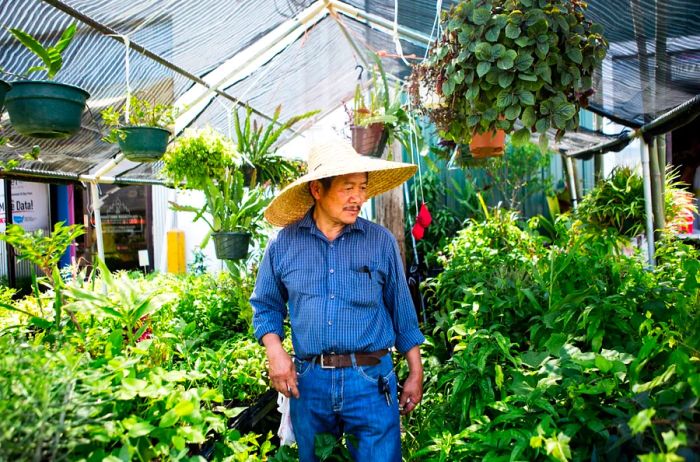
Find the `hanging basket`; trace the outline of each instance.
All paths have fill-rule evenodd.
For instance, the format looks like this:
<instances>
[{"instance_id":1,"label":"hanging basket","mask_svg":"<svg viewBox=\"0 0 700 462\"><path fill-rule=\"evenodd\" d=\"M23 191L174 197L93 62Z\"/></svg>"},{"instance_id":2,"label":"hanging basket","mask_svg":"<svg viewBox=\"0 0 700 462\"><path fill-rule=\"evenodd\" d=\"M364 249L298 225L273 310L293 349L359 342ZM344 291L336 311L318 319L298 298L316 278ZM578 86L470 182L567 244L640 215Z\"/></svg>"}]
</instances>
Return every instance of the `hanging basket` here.
<instances>
[{"instance_id":1,"label":"hanging basket","mask_svg":"<svg viewBox=\"0 0 700 462\"><path fill-rule=\"evenodd\" d=\"M244 258L247 256L251 234L247 233L231 232L219 232L211 234L214 241L216 255L218 259L227 260L239 260Z\"/></svg>"},{"instance_id":2,"label":"hanging basket","mask_svg":"<svg viewBox=\"0 0 700 462\"><path fill-rule=\"evenodd\" d=\"M11 124L16 132L22 135L39 138L66 138L78 132L81 127L81 118L86 102L90 95L84 90L78 87L49 81L18 81L13 83L11 88L6 97L6 108L9 114Z\"/></svg>"},{"instance_id":3,"label":"hanging basket","mask_svg":"<svg viewBox=\"0 0 700 462\"><path fill-rule=\"evenodd\" d=\"M10 91L11 87L12 86L8 83L2 80L0 80L0 110L4 107L4 103L6 94Z\"/></svg>"},{"instance_id":4,"label":"hanging basket","mask_svg":"<svg viewBox=\"0 0 700 462\"><path fill-rule=\"evenodd\" d=\"M505 144L505 132L502 130L497 130L493 132L479 133L474 133L471 141L469 145L472 156L476 159L481 159L491 157L498 157L503 155Z\"/></svg>"},{"instance_id":5,"label":"hanging basket","mask_svg":"<svg viewBox=\"0 0 700 462\"><path fill-rule=\"evenodd\" d=\"M119 138L118 143L121 150L127 159L136 162L151 162L159 160L166 151L168 140L170 136L170 131L158 127L136 126L126 126L119 129L125 134L124 139Z\"/></svg>"},{"instance_id":6,"label":"hanging basket","mask_svg":"<svg viewBox=\"0 0 700 462\"><path fill-rule=\"evenodd\" d=\"M375 123L364 127L355 125L351 126L352 138L352 146L359 154L374 157L381 157L387 142L388 136L383 123Z\"/></svg>"}]
</instances>

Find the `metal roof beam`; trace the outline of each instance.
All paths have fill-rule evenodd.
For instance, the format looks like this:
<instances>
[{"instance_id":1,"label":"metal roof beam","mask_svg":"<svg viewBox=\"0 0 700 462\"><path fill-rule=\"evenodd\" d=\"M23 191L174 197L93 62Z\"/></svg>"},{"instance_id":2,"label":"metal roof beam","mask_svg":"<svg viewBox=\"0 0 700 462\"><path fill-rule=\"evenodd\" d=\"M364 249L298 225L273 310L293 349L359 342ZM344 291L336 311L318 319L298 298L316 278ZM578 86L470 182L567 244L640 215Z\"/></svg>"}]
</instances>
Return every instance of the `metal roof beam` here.
<instances>
[{"instance_id":1,"label":"metal roof beam","mask_svg":"<svg viewBox=\"0 0 700 462\"><path fill-rule=\"evenodd\" d=\"M281 24L247 48L233 56L217 68L207 74L202 80L207 85L195 85L176 101L176 106L183 108L175 124L175 130L177 134L186 127L209 105L221 88L226 88L249 76L300 37L311 27L325 17L328 13L327 6L330 0L318 0L294 17ZM239 105L244 104L236 100Z\"/></svg>"},{"instance_id":2,"label":"metal roof beam","mask_svg":"<svg viewBox=\"0 0 700 462\"><path fill-rule=\"evenodd\" d=\"M339 0L330 0L329 7L338 12L355 20L366 24L376 30L392 36L394 35L394 22L357 8ZM401 25L397 25L397 31L399 38L426 48L430 45L431 41L429 36L414 29L406 27Z\"/></svg>"},{"instance_id":3,"label":"metal roof beam","mask_svg":"<svg viewBox=\"0 0 700 462\"><path fill-rule=\"evenodd\" d=\"M245 106L245 103L234 97L218 89L211 88L210 84L203 79L142 46L130 40L129 44L130 48L183 76L195 82L208 88L219 95L241 106ZM120 40L119 36L119 32L81 12L59 0L42 0L46 3L76 19L86 24L101 33L116 40ZM253 109L256 114L268 120L273 120L271 117L257 110Z\"/></svg>"}]
</instances>

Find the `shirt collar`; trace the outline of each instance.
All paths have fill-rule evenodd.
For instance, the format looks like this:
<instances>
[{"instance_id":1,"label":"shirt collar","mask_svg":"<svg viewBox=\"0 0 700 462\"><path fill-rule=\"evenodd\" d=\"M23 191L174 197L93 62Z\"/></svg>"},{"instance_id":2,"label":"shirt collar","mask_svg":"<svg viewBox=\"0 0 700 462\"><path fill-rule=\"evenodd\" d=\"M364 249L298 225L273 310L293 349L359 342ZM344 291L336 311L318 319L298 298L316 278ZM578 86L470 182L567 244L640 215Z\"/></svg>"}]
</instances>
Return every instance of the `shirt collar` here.
<instances>
[{"instance_id":1,"label":"shirt collar","mask_svg":"<svg viewBox=\"0 0 700 462\"><path fill-rule=\"evenodd\" d=\"M315 232L320 233L313 218L313 213L315 206L312 206L305 215L298 223L299 228L307 228L313 233ZM352 232L357 231L365 233L366 229L366 221L362 218L358 217L354 224L346 225L340 234L341 235Z\"/></svg>"}]
</instances>

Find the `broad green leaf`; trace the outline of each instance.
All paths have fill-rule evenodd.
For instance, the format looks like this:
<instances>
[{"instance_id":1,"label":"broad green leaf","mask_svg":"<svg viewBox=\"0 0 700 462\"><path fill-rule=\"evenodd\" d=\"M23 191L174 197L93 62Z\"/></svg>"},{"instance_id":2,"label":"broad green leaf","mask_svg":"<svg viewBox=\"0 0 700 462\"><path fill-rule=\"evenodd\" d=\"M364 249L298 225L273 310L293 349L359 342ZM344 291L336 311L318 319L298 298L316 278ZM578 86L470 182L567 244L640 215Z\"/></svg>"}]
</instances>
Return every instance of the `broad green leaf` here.
<instances>
[{"instance_id":1,"label":"broad green leaf","mask_svg":"<svg viewBox=\"0 0 700 462\"><path fill-rule=\"evenodd\" d=\"M525 73L518 73L518 78L522 80L527 81L535 82L537 81L537 77L533 74Z\"/></svg>"},{"instance_id":2,"label":"broad green leaf","mask_svg":"<svg viewBox=\"0 0 700 462\"><path fill-rule=\"evenodd\" d=\"M506 26L505 30L505 34L507 38L514 39L518 38L520 36L521 32L520 26L516 24L510 23Z\"/></svg>"},{"instance_id":3,"label":"broad green leaf","mask_svg":"<svg viewBox=\"0 0 700 462\"><path fill-rule=\"evenodd\" d=\"M186 416L190 414L194 411L195 407L193 403L189 400L183 399L171 410L178 416L181 417Z\"/></svg>"},{"instance_id":4,"label":"broad green leaf","mask_svg":"<svg viewBox=\"0 0 700 462\"><path fill-rule=\"evenodd\" d=\"M515 74L511 72L503 72L499 74L498 79L498 83L501 88L507 88L513 81L515 77ZM497 66L501 67L501 60L500 59ZM509 67L512 67L512 63L511 61L511 66Z\"/></svg>"},{"instance_id":5,"label":"broad green leaf","mask_svg":"<svg viewBox=\"0 0 700 462\"><path fill-rule=\"evenodd\" d=\"M477 76L482 77L490 71L491 67L491 63L489 62L480 62L477 67Z\"/></svg>"},{"instance_id":6,"label":"broad green leaf","mask_svg":"<svg viewBox=\"0 0 700 462\"><path fill-rule=\"evenodd\" d=\"M649 408L641 411L631 418L629 422L629 426L631 430L633 435L643 433L646 429L652 425L651 418L656 414L656 410L653 408Z\"/></svg>"},{"instance_id":7,"label":"broad green leaf","mask_svg":"<svg viewBox=\"0 0 700 462\"><path fill-rule=\"evenodd\" d=\"M679 433L677 436L674 431L670 430L662 433L662 437L667 450L668 451L674 451L680 447L687 445L687 437L685 433Z\"/></svg>"},{"instance_id":8,"label":"broad green leaf","mask_svg":"<svg viewBox=\"0 0 700 462\"><path fill-rule=\"evenodd\" d=\"M536 129L538 133L544 134L549 127L549 123L547 119L545 118L541 118L537 120L536 125Z\"/></svg>"},{"instance_id":9,"label":"broad green leaf","mask_svg":"<svg viewBox=\"0 0 700 462\"><path fill-rule=\"evenodd\" d=\"M515 101L514 97L509 91L506 90L499 92L496 102L496 106L500 109L504 109L512 105ZM514 118L510 118L510 120L514 120Z\"/></svg>"},{"instance_id":10,"label":"broad green leaf","mask_svg":"<svg viewBox=\"0 0 700 462\"><path fill-rule=\"evenodd\" d=\"M574 105L570 103L564 101L559 103L553 108L552 113L552 119L556 128L562 129L566 128L566 122L572 118L573 118L576 113L576 109Z\"/></svg>"},{"instance_id":11,"label":"broad green leaf","mask_svg":"<svg viewBox=\"0 0 700 462\"><path fill-rule=\"evenodd\" d=\"M605 373L609 372L612 368L614 364L613 363L613 362L607 359L600 355L596 355L595 362L596 367L602 372Z\"/></svg>"},{"instance_id":12,"label":"broad green leaf","mask_svg":"<svg viewBox=\"0 0 700 462\"><path fill-rule=\"evenodd\" d=\"M521 112L521 106L516 104L510 106L505 110L504 114L507 120L514 120L518 118Z\"/></svg>"},{"instance_id":13,"label":"broad green leaf","mask_svg":"<svg viewBox=\"0 0 700 462\"><path fill-rule=\"evenodd\" d=\"M534 58L528 53L519 53L514 61L514 65L517 70L521 72L529 70L532 66L534 62Z\"/></svg>"},{"instance_id":14,"label":"broad green leaf","mask_svg":"<svg viewBox=\"0 0 700 462\"><path fill-rule=\"evenodd\" d=\"M495 27L491 27L486 31L485 36L486 40L490 42L495 42L497 41L500 34L501 29L499 27L493 26Z\"/></svg>"},{"instance_id":15,"label":"broad green leaf","mask_svg":"<svg viewBox=\"0 0 700 462\"><path fill-rule=\"evenodd\" d=\"M546 440L545 446L547 453L556 459L561 462L567 462L571 456L571 453L569 445L571 438L560 431L556 438L547 438Z\"/></svg>"},{"instance_id":16,"label":"broad green leaf","mask_svg":"<svg viewBox=\"0 0 700 462\"><path fill-rule=\"evenodd\" d=\"M535 104L535 98L533 93L529 91L525 90L521 90L517 95L519 100L522 105L531 106Z\"/></svg>"},{"instance_id":17,"label":"broad green leaf","mask_svg":"<svg viewBox=\"0 0 700 462\"><path fill-rule=\"evenodd\" d=\"M501 366L497 363L495 365L495 380L496 386L500 389L504 388L503 387L504 381L504 374Z\"/></svg>"},{"instance_id":18,"label":"broad green leaf","mask_svg":"<svg viewBox=\"0 0 700 462\"><path fill-rule=\"evenodd\" d=\"M541 133L539 136L538 144L540 148L541 153L546 153L548 149L549 139L546 134L547 133Z\"/></svg>"},{"instance_id":19,"label":"broad green leaf","mask_svg":"<svg viewBox=\"0 0 700 462\"><path fill-rule=\"evenodd\" d=\"M174 448L180 451L186 448L186 441L183 437L178 435L174 435L171 439L172 444Z\"/></svg>"},{"instance_id":20,"label":"broad green leaf","mask_svg":"<svg viewBox=\"0 0 700 462\"><path fill-rule=\"evenodd\" d=\"M525 127L529 128L534 126L536 122L536 117L534 108L530 106L530 107L525 108L520 117L522 122Z\"/></svg>"},{"instance_id":21,"label":"broad green leaf","mask_svg":"<svg viewBox=\"0 0 700 462\"><path fill-rule=\"evenodd\" d=\"M481 7L475 9L472 14L472 21L477 25L483 25L487 23L491 17L491 10L488 8Z\"/></svg>"},{"instance_id":22,"label":"broad green leaf","mask_svg":"<svg viewBox=\"0 0 700 462\"><path fill-rule=\"evenodd\" d=\"M513 68L514 64L514 60L509 57L510 56L505 56L497 61L497 67L503 70L507 70ZM509 73L510 77L510 81L505 86L501 84L500 75L499 78L499 85L504 88L510 84L514 78L514 74Z\"/></svg>"},{"instance_id":23,"label":"broad green leaf","mask_svg":"<svg viewBox=\"0 0 700 462\"><path fill-rule=\"evenodd\" d=\"M179 419L179 417L172 409L164 414L160 421L158 425L161 428L167 428L171 427L177 423Z\"/></svg>"},{"instance_id":24,"label":"broad green leaf","mask_svg":"<svg viewBox=\"0 0 700 462\"><path fill-rule=\"evenodd\" d=\"M528 128L523 128L514 132L511 136L511 141L514 146L522 146L529 142L530 138L530 132ZM556 352L550 349L551 353L556 353ZM549 345L549 342L546 344Z\"/></svg>"},{"instance_id":25,"label":"broad green leaf","mask_svg":"<svg viewBox=\"0 0 700 462\"><path fill-rule=\"evenodd\" d=\"M581 64L583 60L583 56L581 50L572 47L567 49L566 54L569 58L570 59L577 64Z\"/></svg>"},{"instance_id":26,"label":"broad green leaf","mask_svg":"<svg viewBox=\"0 0 700 462\"><path fill-rule=\"evenodd\" d=\"M8 30L16 39L41 59L47 69L48 69L51 63L51 59L47 49L40 43L30 35L19 29L12 28Z\"/></svg>"},{"instance_id":27,"label":"broad green leaf","mask_svg":"<svg viewBox=\"0 0 700 462\"><path fill-rule=\"evenodd\" d=\"M143 421L135 423L129 430L127 434L131 437L135 438L147 435L156 428L148 422Z\"/></svg>"},{"instance_id":28,"label":"broad green leaf","mask_svg":"<svg viewBox=\"0 0 700 462\"><path fill-rule=\"evenodd\" d=\"M492 49L492 45L486 42L479 42L476 46L475 51L475 55L477 59L485 61L491 61L494 57Z\"/></svg>"}]
</instances>

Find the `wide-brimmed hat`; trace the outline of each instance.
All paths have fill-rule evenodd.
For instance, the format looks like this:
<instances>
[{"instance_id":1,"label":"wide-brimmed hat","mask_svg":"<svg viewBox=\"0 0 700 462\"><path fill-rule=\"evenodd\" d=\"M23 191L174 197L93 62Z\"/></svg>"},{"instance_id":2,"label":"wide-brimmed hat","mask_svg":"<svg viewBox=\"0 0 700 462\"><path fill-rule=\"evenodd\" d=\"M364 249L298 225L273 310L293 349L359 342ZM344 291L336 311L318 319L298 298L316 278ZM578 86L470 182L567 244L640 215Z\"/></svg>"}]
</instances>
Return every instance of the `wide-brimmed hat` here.
<instances>
[{"instance_id":1,"label":"wide-brimmed hat","mask_svg":"<svg viewBox=\"0 0 700 462\"><path fill-rule=\"evenodd\" d=\"M368 172L367 199L390 190L400 185L409 179L418 170L416 165L383 160L364 156L357 153L348 142L340 139L327 139L315 143L310 147L307 164L307 174L285 187L265 209L264 216L271 224L282 227L300 220L314 203L314 199L310 193L308 183L314 180L355 173Z\"/></svg>"}]
</instances>

